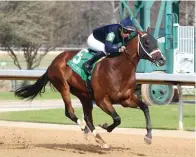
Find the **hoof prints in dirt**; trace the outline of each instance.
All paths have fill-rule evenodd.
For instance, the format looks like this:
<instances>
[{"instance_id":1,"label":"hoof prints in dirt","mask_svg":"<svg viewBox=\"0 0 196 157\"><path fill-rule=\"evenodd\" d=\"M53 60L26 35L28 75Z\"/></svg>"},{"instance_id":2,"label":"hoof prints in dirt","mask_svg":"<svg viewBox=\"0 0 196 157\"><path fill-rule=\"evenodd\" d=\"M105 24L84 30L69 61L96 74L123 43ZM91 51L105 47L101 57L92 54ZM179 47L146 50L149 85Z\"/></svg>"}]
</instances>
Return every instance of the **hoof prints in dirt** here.
<instances>
[{"instance_id":1,"label":"hoof prints in dirt","mask_svg":"<svg viewBox=\"0 0 196 157\"><path fill-rule=\"evenodd\" d=\"M29 145L19 144L2 144L1 143L0 148L9 149L28 149L29 147Z\"/></svg>"},{"instance_id":2,"label":"hoof prints in dirt","mask_svg":"<svg viewBox=\"0 0 196 157\"><path fill-rule=\"evenodd\" d=\"M72 152L76 153L85 154L85 152L88 152L101 154L105 154L106 152L100 149L99 150L99 146L92 145L78 144L38 144L33 146L38 147L40 147L50 149L58 150L62 151L73 150Z\"/></svg>"},{"instance_id":3,"label":"hoof prints in dirt","mask_svg":"<svg viewBox=\"0 0 196 157\"><path fill-rule=\"evenodd\" d=\"M145 154L137 153L131 151L131 148L114 147L112 147L109 149L105 149L99 148L101 147L97 145L83 144L38 144L33 146L38 147L40 147L50 149L58 150L62 151L66 151L70 150L73 152L71 153L76 153L83 154L90 153L105 154L109 154L111 150L112 151L117 151L121 152L128 151L132 154L139 156L145 156Z\"/></svg>"},{"instance_id":4,"label":"hoof prints in dirt","mask_svg":"<svg viewBox=\"0 0 196 157\"><path fill-rule=\"evenodd\" d=\"M49 144L31 144L27 145L23 144L3 144L3 142L0 146L0 148L9 149L29 149L35 147L41 147L41 148L57 150L62 151L66 151L70 150L73 153L77 153L81 154L90 153L104 154L108 154L110 150L111 151L121 151L119 152L128 151L126 150L131 151L131 149L129 148L113 147L109 149L103 149L98 146L99 145L82 144ZM144 156L146 155L140 154L136 154L139 156Z\"/></svg>"},{"instance_id":5,"label":"hoof prints in dirt","mask_svg":"<svg viewBox=\"0 0 196 157\"><path fill-rule=\"evenodd\" d=\"M130 148L127 148L113 147L109 149L105 149L99 148L101 147L97 145L81 144L38 144L33 146L38 147L40 147L50 149L59 150L63 151L72 150L73 153L77 153L84 154L87 152L90 153L107 154L108 151L110 150L121 151L129 149Z\"/></svg>"}]
</instances>

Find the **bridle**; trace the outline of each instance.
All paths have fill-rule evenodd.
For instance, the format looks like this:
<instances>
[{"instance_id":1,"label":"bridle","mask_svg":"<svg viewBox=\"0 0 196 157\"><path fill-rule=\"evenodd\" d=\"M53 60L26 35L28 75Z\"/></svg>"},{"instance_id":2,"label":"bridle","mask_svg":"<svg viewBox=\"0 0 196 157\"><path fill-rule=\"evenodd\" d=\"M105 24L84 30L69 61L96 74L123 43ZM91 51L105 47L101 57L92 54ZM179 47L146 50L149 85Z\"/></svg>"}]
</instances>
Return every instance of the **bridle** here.
<instances>
[{"instance_id":1,"label":"bridle","mask_svg":"<svg viewBox=\"0 0 196 157\"><path fill-rule=\"evenodd\" d=\"M148 53L146 49L144 47L141 41L141 39L142 38L147 35L147 33L143 33L145 34L141 35L141 37L140 36L138 33L138 45L137 50L138 48L138 56L141 57L140 50L140 45L142 49L145 53L152 61L154 63L158 66L155 59L153 59L152 55L158 52L160 53L163 59L165 59L165 58L162 54L159 48L154 49L152 52Z\"/></svg>"},{"instance_id":2,"label":"bridle","mask_svg":"<svg viewBox=\"0 0 196 157\"><path fill-rule=\"evenodd\" d=\"M144 34L140 36L139 32L138 35L138 43L137 48L138 56L141 58L142 57L140 53L140 46L145 53L152 61L153 63L157 65L156 60L153 59L152 55L155 53L160 52L161 56L165 59L165 58L162 54L159 48L154 49L151 53L148 53L146 49L144 47L141 41L141 37L142 38L148 34L146 33L144 33ZM126 49L125 52L129 57L128 57L131 62L132 60L131 59L132 57L127 51Z\"/></svg>"},{"instance_id":3,"label":"bridle","mask_svg":"<svg viewBox=\"0 0 196 157\"><path fill-rule=\"evenodd\" d=\"M158 52L162 53L161 52L159 48L157 48L150 53L148 53L141 42L141 39L139 38L142 38L148 34L146 33L144 34L140 37L139 33L138 36L138 54L141 58L139 46L141 46L142 50L152 59L152 55L157 52Z\"/></svg>"}]
</instances>

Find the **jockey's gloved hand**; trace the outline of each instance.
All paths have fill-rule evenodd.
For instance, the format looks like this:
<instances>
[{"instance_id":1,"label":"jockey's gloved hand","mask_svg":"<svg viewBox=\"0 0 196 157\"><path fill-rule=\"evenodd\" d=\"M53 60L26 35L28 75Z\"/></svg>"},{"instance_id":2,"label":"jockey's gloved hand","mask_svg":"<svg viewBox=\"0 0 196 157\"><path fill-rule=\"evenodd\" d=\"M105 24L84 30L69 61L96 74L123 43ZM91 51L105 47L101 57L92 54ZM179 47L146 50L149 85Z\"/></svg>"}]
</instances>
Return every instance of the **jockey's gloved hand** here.
<instances>
[{"instance_id":1,"label":"jockey's gloved hand","mask_svg":"<svg viewBox=\"0 0 196 157\"><path fill-rule=\"evenodd\" d=\"M124 47L123 45L119 50L119 52L124 52L126 49L125 45Z\"/></svg>"}]
</instances>

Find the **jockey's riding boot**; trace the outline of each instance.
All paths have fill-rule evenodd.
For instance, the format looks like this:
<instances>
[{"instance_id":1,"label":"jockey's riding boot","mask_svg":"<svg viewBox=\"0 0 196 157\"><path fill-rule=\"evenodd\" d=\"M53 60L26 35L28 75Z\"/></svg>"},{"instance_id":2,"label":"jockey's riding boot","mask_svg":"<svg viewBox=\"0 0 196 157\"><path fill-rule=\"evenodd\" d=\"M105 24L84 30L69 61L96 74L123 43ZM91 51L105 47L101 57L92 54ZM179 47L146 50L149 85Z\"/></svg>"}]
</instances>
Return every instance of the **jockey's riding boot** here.
<instances>
[{"instance_id":1,"label":"jockey's riding boot","mask_svg":"<svg viewBox=\"0 0 196 157\"><path fill-rule=\"evenodd\" d=\"M106 55L101 51L97 51L99 52L95 53L95 55L90 59L84 63L83 64L82 66L88 75L92 74L91 73L93 63L94 63L98 60L104 56Z\"/></svg>"}]
</instances>

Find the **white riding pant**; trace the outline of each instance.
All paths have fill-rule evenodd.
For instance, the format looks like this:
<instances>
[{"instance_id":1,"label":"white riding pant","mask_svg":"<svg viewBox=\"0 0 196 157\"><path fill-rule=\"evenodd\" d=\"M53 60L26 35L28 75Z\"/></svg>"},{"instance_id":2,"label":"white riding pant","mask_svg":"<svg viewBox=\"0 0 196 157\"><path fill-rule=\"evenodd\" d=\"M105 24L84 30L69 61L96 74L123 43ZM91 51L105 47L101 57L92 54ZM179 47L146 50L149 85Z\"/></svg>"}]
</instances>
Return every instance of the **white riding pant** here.
<instances>
[{"instance_id":1,"label":"white riding pant","mask_svg":"<svg viewBox=\"0 0 196 157\"><path fill-rule=\"evenodd\" d=\"M105 53L106 56L107 54L107 52L105 50L105 45L101 42L94 38L93 34L92 34L88 37L87 41L88 47L93 50L97 51L101 51Z\"/></svg>"}]
</instances>

